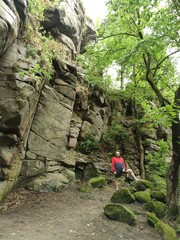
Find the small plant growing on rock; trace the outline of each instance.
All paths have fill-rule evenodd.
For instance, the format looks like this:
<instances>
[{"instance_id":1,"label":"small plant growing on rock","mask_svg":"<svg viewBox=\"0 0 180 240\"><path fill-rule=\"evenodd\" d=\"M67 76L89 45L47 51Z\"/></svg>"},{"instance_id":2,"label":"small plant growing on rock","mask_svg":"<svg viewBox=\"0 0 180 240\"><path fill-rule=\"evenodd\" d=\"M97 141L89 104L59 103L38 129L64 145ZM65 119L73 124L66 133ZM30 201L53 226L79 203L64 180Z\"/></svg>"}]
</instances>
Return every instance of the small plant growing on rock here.
<instances>
[{"instance_id":1,"label":"small plant growing on rock","mask_svg":"<svg viewBox=\"0 0 180 240\"><path fill-rule=\"evenodd\" d=\"M79 151L80 151L85 154L89 154L98 149L99 145L97 140L95 138L93 134L89 133L86 136L86 138L80 142L79 147L78 146Z\"/></svg>"}]
</instances>

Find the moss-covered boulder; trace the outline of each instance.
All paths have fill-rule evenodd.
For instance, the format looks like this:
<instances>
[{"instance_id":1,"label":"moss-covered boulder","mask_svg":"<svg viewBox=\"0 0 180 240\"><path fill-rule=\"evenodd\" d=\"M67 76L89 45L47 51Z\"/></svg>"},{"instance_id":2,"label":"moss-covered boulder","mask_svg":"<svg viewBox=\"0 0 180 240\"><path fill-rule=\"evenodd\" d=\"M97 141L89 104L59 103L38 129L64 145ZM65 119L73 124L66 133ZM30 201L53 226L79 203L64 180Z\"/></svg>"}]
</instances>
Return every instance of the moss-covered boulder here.
<instances>
[{"instance_id":1,"label":"moss-covered boulder","mask_svg":"<svg viewBox=\"0 0 180 240\"><path fill-rule=\"evenodd\" d=\"M128 188L122 188L115 192L111 198L111 201L114 203L127 203L129 204L135 201L135 199L133 195L131 193Z\"/></svg>"},{"instance_id":2,"label":"moss-covered boulder","mask_svg":"<svg viewBox=\"0 0 180 240\"><path fill-rule=\"evenodd\" d=\"M106 184L107 186L107 182L105 177L104 176L101 176L92 178L88 181L88 185L93 187L94 188L101 188L105 186Z\"/></svg>"},{"instance_id":3,"label":"moss-covered boulder","mask_svg":"<svg viewBox=\"0 0 180 240\"><path fill-rule=\"evenodd\" d=\"M147 180L143 179L139 181L135 181L131 183L132 188L133 187L138 191L143 191L147 189L153 189L154 187L153 183Z\"/></svg>"},{"instance_id":4,"label":"moss-covered boulder","mask_svg":"<svg viewBox=\"0 0 180 240\"><path fill-rule=\"evenodd\" d=\"M154 226L157 231L162 235L164 240L174 240L178 239L176 237L176 233L174 229L167 224L166 224L156 217L153 213L147 212L147 221L150 226Z\"/></svg>"},{"instance_id":5,"label":"moss-covered boulder","mask_svg":"<svg viewBox=\"0 0 180 240\"><path fill-rule=\"evenodd\" d=\"M114 203L110 203L112 204L107 204L104 208L104 212L105 214L109 219L117 221L126 223L130 225L134 225L135 223L136 217L134 213L125 207L120 204Z\"/></svg>"},{"instance_id":6,"label":"moss-covered boulder","mask_svg":"<svg viewBox=\"0 0 180 240\"><path fill-rule=\"evenodd\" d=\"M149 225L155 227L155 226L160 220L160 219L156 217L154 213L149 212L145 213L147 214L147 221Z\"/></svg>"},{"instance_id":7,"label":"moss-covered boulder","mask_svg":"<svg viewBox=\"0 0 180 240\"><path fill-rule=\"evenodd\" d=\"M166 192L166 182L165 178L161 177L157 175L155 175L152 177L152 181L155 186L155 189L158 190L165 190Z\"/></svg>"},{"instance_id":8,"label":"moss-covered boulder","mask_svg":"<svg viewBox=\"0 0 180 240\"><path fill-rule=\"evenodd\" d=\"M141 203L146 203L150 201L151 201L150 192L151 191L139 191L135 193L134 194L134 195L137 201Z\"/></svg>"},{"instance_id":9,"label":"moss-covered boulder","mask_svg":"<svg viewBox=\"0 0 180 240\"><path fill-rule=\"evenodd\" d=\"M157 190L159 191L155 190L157 191L152 191L150 196L152 197L150 198L153 198L161 202L166 203L167 202L166 199L166 191L162 190Z\"/></svg>"},{"instance_id":10,"label":"moss-covered boulder","mask_svg":"<svg viewBox=\"0 0 180 240\"><path fill-rule=\"evenodd\" d=\"M154 212L158 218L163 218L165 215L167 210L167 206L163 203L158 201L155 201L153 200L149 202L144 204L144 208L148 211L150 212Z\"/></svg>"},{"instance_id":11,"label":"moss-covered boulder","mask_svg":"<svg viewBox=\"0 0 180 240\"><path fill-rule=\"evenodd\" d=\"M176 231L170 226L169 225L164 223L162 221L158 222L155 226L156 230L162 235L164 240L175 240L177 239L176 235Z\"/></svg>"}]
</instances>

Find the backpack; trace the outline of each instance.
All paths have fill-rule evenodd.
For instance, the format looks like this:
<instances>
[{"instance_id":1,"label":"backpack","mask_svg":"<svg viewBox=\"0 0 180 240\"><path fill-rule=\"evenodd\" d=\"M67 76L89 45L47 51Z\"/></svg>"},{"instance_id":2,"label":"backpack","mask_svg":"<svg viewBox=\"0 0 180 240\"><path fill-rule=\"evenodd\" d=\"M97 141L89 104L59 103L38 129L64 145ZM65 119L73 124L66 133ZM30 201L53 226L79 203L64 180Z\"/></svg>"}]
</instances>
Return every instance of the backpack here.
<instances>
[{"instance_id":1,"label":"backpack","mask_svg":"<svg viewBox=\"0 0 180 240\"><path fill-rule=\"evenodd\" d=\"M121 174L122 173L123 165L122 163L118 162L116 163L115 164L115 169L117 174Z\"/></svg>"}]
</instances>

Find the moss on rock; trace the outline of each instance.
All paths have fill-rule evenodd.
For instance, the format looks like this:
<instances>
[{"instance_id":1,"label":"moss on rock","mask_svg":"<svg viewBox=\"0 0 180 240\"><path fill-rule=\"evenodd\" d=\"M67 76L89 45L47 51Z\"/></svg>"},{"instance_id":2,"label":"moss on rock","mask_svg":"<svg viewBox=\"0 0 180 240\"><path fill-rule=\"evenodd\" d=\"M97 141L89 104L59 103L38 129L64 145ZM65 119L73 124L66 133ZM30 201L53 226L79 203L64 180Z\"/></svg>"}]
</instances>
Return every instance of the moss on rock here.
<instances>
[{"instance_id":1,"label":"moss on rock","mask_svg":"<svg viewBox=\"0 0 180 240\"><path fill-rule=\"evenodd\" d=\"M85 185L83 185L79 187L79 191L81 192L88 193L92 191L92 186L91 186L87 184Z\"/></svg>"},{"instance_id":2,"label":"moss on rock","mask_svg":"<svg viewBox=\"0 0 180 240\"><path fill-rule=\"evenodd\" d=\"M163 190L159 190L157 191L152 191L151 194L151 198L153 198L161 202L166 203L166 192Z\"/></svg>"},{"instance_id":3,"label":"moss on rock","mask_svg":"<svg viewBox=\"0 0 180 240\"><path fill-rule=\"evenodd\" d=\"M151 201L150 192L148 191L141 191L137 192L134 194L137 201L141 203L146 203L150 201Z\"/></svg>"},{"instance_id":4,"label":"moss on rock","mask_svg":"<svg viewBox=\"0 0 180 240\"><path fill-rule=\"evenodd\" d=\"M157 175L154 175L152 178L153 183L154 183L156 191L157 190L162 190L166 191L166 182L165 178L161 177Z\"/></svg>"},{"instance_id":5,"label":"moss on rock","mask_svg":"<svg viewBox=\"0 0 180 240\"><path fill-rule=\"evenodd\" d=\"M147 180L143 179L142 180L134 182L131 183L132 188L133 187L138 191L143 191L147 189L153 189L154 187L153 183Z\"/></svg>"},{"instance_id":6,"label":"moss on rock","mask_svg":"<svg viewBox=\"0 0 180 240\"><path fill-rule=\"evenodd\" d=\"M88 181L88 185L92 186L94 188L101 188L105 186L106 184L107 186L107 182L105 177L101 176L92 178Z\"/></svg>"},{"instance_id":7,"label":"moss on rock","mask_svg":"<svg viewBox=\"0 0 180 240\"><path fill-rule=\"evenodd\" d=\"M155 226L156 230L162 235L164 240L174 240L178 239L176 237L176 233L174 229L167 224L166 224L161 221L159 221Z\"/></svg>"},{"instance_id":8,"label":"moss on rock","mask_svg":"<svg viewBox=\"0 0 180 240\"><path fill-rule=\"evenodd\" d=\"M147 212L146 215L147 213L147 221L149 225L155 227L155 226L160 220L156 217L154 213Z\"/></svg>"},{"instance_id":9,"label":"moss on rock","mask_svg":"<svg viewBox=\"0 0 180 240\"><path fill-rule=\"evenodd\" d=\"M134 225L135 223L136 217L134 213L125 207L120 204L112 203L111 204L107 204L104 208L104 212L106 216L112 220L113 220L126 223L130 225Z\"/></svg>"},{"instance_id":10,"label":"moss on rock","mask_svg":"<svg viewBox=\"0 0 180 240\"><path fill-rule=\"evenodd\" d=\"M157 216L158 218L162 218L164 217L166 213L167 207L164 203L157 201L152 200L152 201L149 202L144 204L144 208L148 211L150 212L154 212Z\"/></svg>"},{"instance_id":11,"label":"moss on rock","mask_svg":"<svg viewBox=\"0 0 180 240\"><path fill-rule=\"evenodd\" d=\"M162 235L164 240L176 240L176 233L174 229L167 224L163 222L154 215L153 213L148 212L146 213L147 215L147 220L149 225L155 227L156 230Z\"/></svg>"},{"instance_id":12,"label":"moss on rock","mask_svg":"<svg viewBox=\"0 0 180 240\"><path fill-rule=\"evenodd\" d=\"M131 193L128 188L122 188L115 192L111 198L111 201L114 203L131 203L135 201L135 199L133 195Z\"/></svg>"}]
</instances>

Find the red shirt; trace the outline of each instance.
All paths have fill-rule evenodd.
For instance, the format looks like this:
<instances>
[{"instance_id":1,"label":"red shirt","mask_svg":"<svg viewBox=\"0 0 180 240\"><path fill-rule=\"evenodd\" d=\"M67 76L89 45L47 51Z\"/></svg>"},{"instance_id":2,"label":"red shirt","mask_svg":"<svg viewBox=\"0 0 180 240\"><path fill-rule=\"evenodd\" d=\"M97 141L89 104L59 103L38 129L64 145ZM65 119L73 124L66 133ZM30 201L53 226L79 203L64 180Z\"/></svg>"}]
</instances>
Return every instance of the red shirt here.
<instances>
[{"instance_id":1,"label":"red shirt","mask_svg":"<svg viewBox=\"0 0 180 240\"><path fill-rule=\"evenodd\" d=\"M112 158L112 171L115 172L116 172L115 167L115 165L117 162L122 163L123 167L123 169L126 168L126 165L123 158L119 157L116 157L116 156Z\"/></svg>"}]
</instances>

